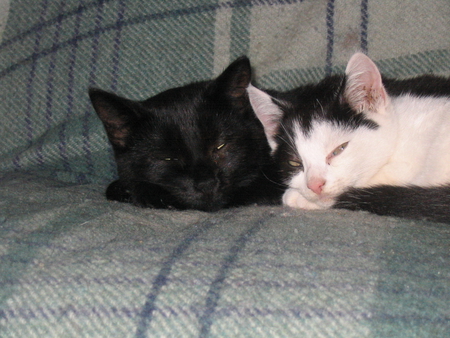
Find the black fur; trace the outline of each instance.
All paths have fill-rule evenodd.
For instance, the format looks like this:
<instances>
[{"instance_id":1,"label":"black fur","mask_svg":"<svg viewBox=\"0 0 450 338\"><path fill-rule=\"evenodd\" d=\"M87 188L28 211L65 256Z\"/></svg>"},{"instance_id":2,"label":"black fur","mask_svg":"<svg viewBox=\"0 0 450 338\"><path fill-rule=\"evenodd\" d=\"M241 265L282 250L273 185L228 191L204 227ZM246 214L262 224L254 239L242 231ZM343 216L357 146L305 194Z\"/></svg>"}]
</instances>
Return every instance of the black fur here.
<instances>
[{"instance_id":1,"label":"black fur","mask_svg":"<svg viewBox=\"0 0 450 338\"><path fill-rule=\"evenodd\" d=\"M386 78L383 78L383 83L387 91L390 96L399 96L405 94L410 94L418 96L439 97L446 97L450 96L450 82L449 78L430 75L424 75L404 80L398 80Z\"/></svg>"},{"instance_id":2,"label":"black fur","mask_svg":"<svg viewBox=\"0 0 450 338\"><path fill-rule=\"evenodd\" d=\"M131 203L143 207L189 209L214 211L222 208L257 203L271 204L280 203L282 189L277 181L275 168L263 129L251 108L246 90L251 80L250 62L245 56L235 61L215 80L195 83L165 91L142 102L129 100L97 89L90 89L89 94L94 107L105 128L114 150L119 176L118 180L110 184L106 193L108 199Z\"/></svg>"},{"instance_id":3,"label":"black fur","mask_svg":"<svg viewBox=\"0 0 450 338\"><path fill-rule=\"evenodd\" d=\"M432 187L428 188L413 186L407 187L403 187L383 185L375 187L360 189L353 188L341 195L335 203L334 208L354 210L362 210L385 216L393 216L414 219L420 219L450 224L450 186Z\"/></svg>"}]
</instances>

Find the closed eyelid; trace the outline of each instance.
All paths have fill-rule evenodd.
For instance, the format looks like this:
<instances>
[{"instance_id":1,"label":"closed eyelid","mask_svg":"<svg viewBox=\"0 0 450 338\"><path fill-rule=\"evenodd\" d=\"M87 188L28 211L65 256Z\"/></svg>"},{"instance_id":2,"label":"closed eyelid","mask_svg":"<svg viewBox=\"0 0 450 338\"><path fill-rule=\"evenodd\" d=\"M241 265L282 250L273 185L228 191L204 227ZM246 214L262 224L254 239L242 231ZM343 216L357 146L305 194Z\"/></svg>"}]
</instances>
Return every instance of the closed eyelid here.
<instances>
[{"instance_id":1,"label":"closed eyelid","mask_svg":"<svg viewBox=\"0 0 450 338\"><path fill-rule=\"evenodd\" d=\"M326 158L326 161L329 165L331 161L334 157L335 157L339 156L347 147L349 143L349 141L348 141L344 143L343 143L337 147L330 153L329 154Z\"/></svg>"}]
</instances>

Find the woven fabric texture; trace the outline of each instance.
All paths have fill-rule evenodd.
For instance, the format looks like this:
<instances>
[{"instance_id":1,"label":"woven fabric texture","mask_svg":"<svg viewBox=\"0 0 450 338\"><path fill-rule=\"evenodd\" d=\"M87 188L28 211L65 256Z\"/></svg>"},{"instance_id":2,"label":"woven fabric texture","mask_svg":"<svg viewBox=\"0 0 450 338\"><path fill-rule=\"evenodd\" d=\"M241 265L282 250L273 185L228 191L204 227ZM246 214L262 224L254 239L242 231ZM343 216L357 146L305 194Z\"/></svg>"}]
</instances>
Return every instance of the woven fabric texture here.
<instances>
[{"instance_id":1,"label":"woven fabric texture","mask_svg":"<svg viewBox=\"0 0 450 338\"><path fill-rule=\"evenodd\" d=\"M1 255L0 276L0 337L252 337L409 337L449 337L450 272L449 255L450 229L446 226L405 221L342 211L306 212L275 207L249 207L213 213L142 210L105 201L99 185L70 186L45 179L37 181L35 176L12 174L0 180L1 215L0 242Z\"/></svg>"},{"instance_id":2,"label":"woven fabric texture","mask_svg":"<svg viewBox=\"0 0 450 338\"><path fill-rule=\"evenodd\" d=\"M136 99L144 99L164 89L214 77L239 55L248 55L253 63L255 83L267 88L288 89L343 70L350 55L359 49L369 54L386 75L404 77L427 73L450 75L450 4L448 0L398 1L341 0L157 1L117 0L0 0L0 338L46 337L306 337L381 338L450 337L450 229L444 225L335 210L310 212L279 207L245 207L213 213L143 209L106 201L103 189L116 175L112 153L102 126L88 101L87 88L94 86Z\"/></svg>"},{"instance_id":3,"label":"woven fabric texture","mask_svg":"<svg viewBox=\"0 0 450 338\"><path fill-rule=\"evenodd\" d=\"M273 0L216 2L212 1L154 1L148 2L116 0L86 1L12 1L0 49L0 113L2 117L0 147L0 171L37 171L65 181L79 183L106 182L116 175L111 152L101 125L88 101L87 87L95 86L136 99L143 99L165 89L197 80L208 79L218 74L236 57L245 54L251 58L255 71L255 81L265 87L285 89L318 79L334 71L341 71L351 53L362 49L379 62L381 70L392 76L411 76L427 72L447 75L450 69L449 38L450 15L448 1L404 1L400 7L396 1L299 1Z\"/></svg>"}]
</instances>

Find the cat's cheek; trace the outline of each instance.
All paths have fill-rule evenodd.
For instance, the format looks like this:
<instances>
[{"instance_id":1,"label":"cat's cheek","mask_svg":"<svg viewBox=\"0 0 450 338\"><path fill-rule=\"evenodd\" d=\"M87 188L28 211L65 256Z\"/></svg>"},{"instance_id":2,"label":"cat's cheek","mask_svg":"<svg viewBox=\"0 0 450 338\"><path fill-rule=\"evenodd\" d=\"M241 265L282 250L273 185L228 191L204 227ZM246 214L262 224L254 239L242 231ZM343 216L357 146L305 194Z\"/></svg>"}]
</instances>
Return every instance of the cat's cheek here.
<instances>
[{"instance_id":1,"label":"cat's cheek","mask_svg":"<svg viewBox=\"0 0 450 338\"><path fill-rule=\"evenodd\" d=\"M309 201L302 195L300 193L298 190L289 188L290 189L287 189L282 198L283 204L293 208L296 208L310 210L314 210L323 209L322 207L316 204Z\"/></svg>"}]
</instances>

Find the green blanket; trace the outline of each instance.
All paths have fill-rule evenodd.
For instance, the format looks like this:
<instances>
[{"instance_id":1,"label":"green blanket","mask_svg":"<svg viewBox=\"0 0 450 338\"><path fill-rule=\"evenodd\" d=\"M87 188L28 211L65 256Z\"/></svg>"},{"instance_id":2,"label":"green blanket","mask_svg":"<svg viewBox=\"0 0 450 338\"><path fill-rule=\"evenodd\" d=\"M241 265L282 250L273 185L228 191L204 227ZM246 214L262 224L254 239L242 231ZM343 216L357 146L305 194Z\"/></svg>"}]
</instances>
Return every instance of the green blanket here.
<instances>
[{"instance_id":1,"label":"green blanket","mask_svg":"<svg viewBox=\"0 0 450 338\"><path fill-rule=\"evenodd\" d=\"M446 0L405 1L333 0L176 1L96 0L63 1L51 0L0 0L0 337L381 337L450 337L450 228L446 225L384 217L340 210L304 211L281 207L250 206L213 213L143 209L105 200L104 188L116 175L111 149L87 96L87 87L96 86L135 99L143 99L165 89L218 75L239 54L251 57L257 85L285 90L342 70L349 56L358 49L368 53L386 75L404 77L427 73L450 75L450 3Z\"/></svg>"},{"instance_id":2,"label":"green blanket","mask_svg":"<svg viewBox=\"0 0 450 338\"><path fill-rule=\"evenodd\" d=\"M1 178L1 210L0 247L2 252L0 270L0 332L2 337L343 337L449 337L450 274L449 257L450 229L446 226L393 219L345 211L306 212L279 207L251 207L227 210L211 214L193 211L144 210L105 201L100 185L72 186L27 175L12 174Z\"/></svg>"}]
</instances>

